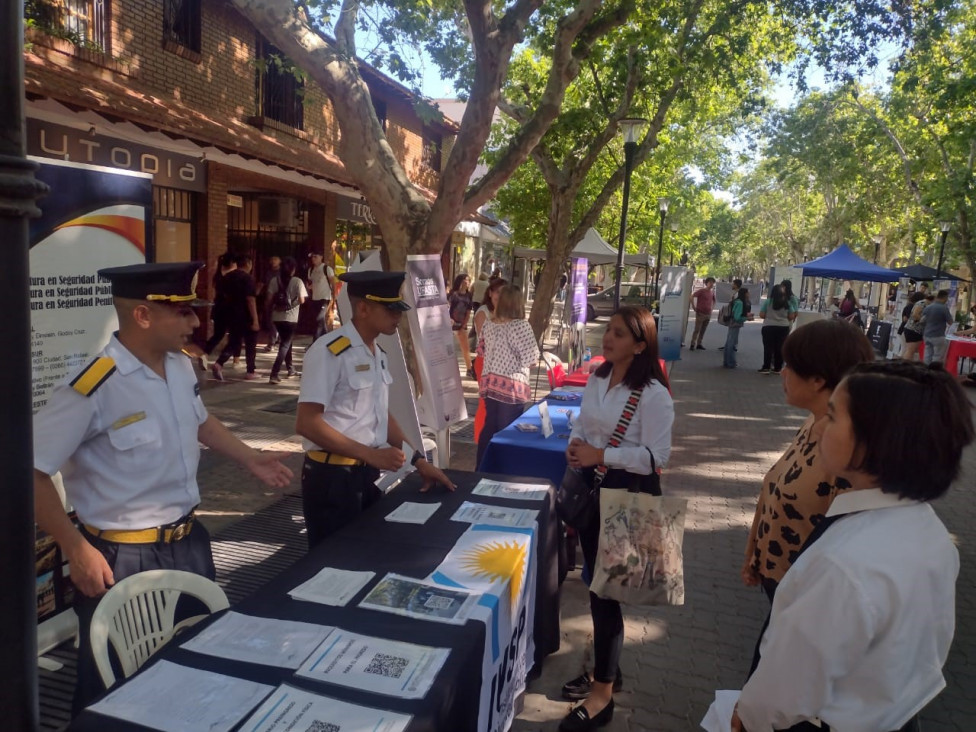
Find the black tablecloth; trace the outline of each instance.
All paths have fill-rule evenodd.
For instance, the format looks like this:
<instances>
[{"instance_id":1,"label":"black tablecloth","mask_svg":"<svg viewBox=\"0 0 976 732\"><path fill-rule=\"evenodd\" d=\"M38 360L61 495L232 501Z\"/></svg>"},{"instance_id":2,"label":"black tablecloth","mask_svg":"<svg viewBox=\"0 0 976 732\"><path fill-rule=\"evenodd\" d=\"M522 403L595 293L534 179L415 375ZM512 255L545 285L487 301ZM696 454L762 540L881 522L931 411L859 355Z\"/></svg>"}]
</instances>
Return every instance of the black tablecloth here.
<instances>
[{"instance_id":1,"label":"black tablecloth","mask_svg":"<svg viewBox=\"0 0 976 732\"><path fill-rule=\"evenodd\" d=\"M161 658L186 666L218 672L275 686L284 682L353 703L405 713L414 716L408 732L459 732L476 729L481 682L481 668L486 632L484 623L472 619L462 626L415 619L356 607L376 582L372 582L344 608L291 600L286 593L327 566L349 570L374 570L378 579L391 572L418 578L426 577L436 568L470 524L449 520L464 500L493 505L539 509L539 556L534 633L536 664L559 647L558 540L551 485L547 501L506 500L471 495L471 491L483 476L505 480L503 476L445 471L457 485L457 491L449 494L440 489L420 494L418 477L413 475L363 515L232 609L250 615L332 625L357 633L430 646L450 648L451 653L426 698L419 700L401 699L293 677L293 671L237 662L182 650L178 646L190 633L165 647L146 666ZM384 517L405 501L443 504L424 526L387 522ZM144 728L87 711L73 721L71 731L135 730ZM191 634L208 625L209 620L196 625Z\"/></svg>"}]
</instances>

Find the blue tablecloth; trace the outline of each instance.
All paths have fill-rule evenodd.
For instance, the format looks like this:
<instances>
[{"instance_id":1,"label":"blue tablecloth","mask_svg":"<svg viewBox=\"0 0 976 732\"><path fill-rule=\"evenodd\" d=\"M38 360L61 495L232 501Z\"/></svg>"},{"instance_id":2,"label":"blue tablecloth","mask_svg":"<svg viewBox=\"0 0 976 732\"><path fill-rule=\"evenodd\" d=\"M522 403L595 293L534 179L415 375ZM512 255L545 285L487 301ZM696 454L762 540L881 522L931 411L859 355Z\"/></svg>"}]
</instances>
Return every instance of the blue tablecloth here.
<instances>
[{"instance_id":1,"label":"blue tablecloth","mask_svg":"<svg viewBox=\"0 0 976 732\"><path fill-rule=\"evenodd\" d=\"M493 436L483 457L479 470L483 472L548 479L556 486L560 485L566 466L565 452L569 439L570 428L567 410L575 421L580 411L579 400L562 401L553 399L546 399L555 433L548 438L543 437L538 405L534 405L513 423ZM529 423L541 428L536 432L522 432L515 427L520 423Z\"/></svg>"}]
</instances>

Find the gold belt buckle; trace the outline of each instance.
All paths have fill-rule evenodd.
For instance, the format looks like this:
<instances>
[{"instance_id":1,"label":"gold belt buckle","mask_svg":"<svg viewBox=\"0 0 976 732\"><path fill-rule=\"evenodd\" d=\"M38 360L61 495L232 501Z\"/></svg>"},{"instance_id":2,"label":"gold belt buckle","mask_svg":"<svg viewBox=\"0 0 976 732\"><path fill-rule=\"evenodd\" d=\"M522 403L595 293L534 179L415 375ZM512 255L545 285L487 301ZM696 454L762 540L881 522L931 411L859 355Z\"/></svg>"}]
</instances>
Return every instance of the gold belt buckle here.
<instances>
[{"instance_id":1,"label":"gold belt buckle","mask_svg":"<svg viewBox=\"0 0 976 732\"><path fill-rule=\"evenodd\" d=\"M176 527L172 531L170 539L171 542L179 541L189 533L189 526L192 519L191 519Z\"/></svg>"}]
</instances>

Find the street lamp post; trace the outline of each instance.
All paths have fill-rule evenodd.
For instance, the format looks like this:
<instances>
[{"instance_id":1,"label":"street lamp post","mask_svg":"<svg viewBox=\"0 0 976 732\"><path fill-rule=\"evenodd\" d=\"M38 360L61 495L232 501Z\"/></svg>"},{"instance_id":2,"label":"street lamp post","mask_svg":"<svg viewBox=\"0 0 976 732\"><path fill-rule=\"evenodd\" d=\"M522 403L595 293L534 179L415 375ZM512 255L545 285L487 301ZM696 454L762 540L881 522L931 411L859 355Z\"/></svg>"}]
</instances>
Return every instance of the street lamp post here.
<instances>
[{"instance_id":1,"label":"street lamp post","mask_svg":"<svg viewBox=\"0 0 976 732\"><path fill-rule=\"evenodd\" d=\"M626 228L630 189L630 184L633 162L637 147L637 141L640 131L646 120L639 118L627 118L619 120L618 124L624 136L625 169L624 176L623 196L616 268L616 289L614 297L614 310L619 309L621 297Z\"/></svg>"},{"instance_id":2,"label":"street lamp post","mask_svg":"<svg viewBox=\"0 0 976 732\"><path fill-rule=\"evenodd\" d=\"M946 239L951 227L951 221L941 221L940 224L941 234L940 249L937 267L936 280L941 278L944 259L944 251Z\"/></svg>"},{"instance_id":3,"label":"street lamp post","mask_svg":"<svg viewBox=\"0 0 976 732\"><path fill-rule=\"evenodd\" d=\"M679 227L677 221L671 221L670 227L672 238L669 244L669 253L670 257L669 266L674 266L674 240Z\"/></svg>"},{"instance_id":4,"label":"street lamp post","mask_svg":"<svg viewBox=\"0 0 976 732\"><path fill-rule=\"evenodd\" d=\"M661 264L663 241L663 235L665 220L669 205L669 199L666 197L660 197L659 202L660 219L658 249L656 263L654 294L657 302L657 312L660 312L660 297L659 282L661 271Z\"/></svg>"},{"instance_id":5,"label":"street lamp post","mask_svg":"<svg viewBox=\"0 0 976 732\"><path fill-rule=\"evenodd\" d=\"M4 490L0 491L0 531L3 537L3 561L0 578L6 596L0 606L0 679L0 714L4 728L30 732L39 728L37 665L35 542L31 422L32 416L32 390L28 248L28 217L40 214L34 202L48 188L33 178L37 165L25 158L24 105L23 2L17 1L0 4L0 109L5 110L0 119L0 240L3 244L3 265L0 269L0 308L5 317L4 344L6 353L0 364L0 402L5 406L0 421L0 443L4 449Z\"/></svg>"}]
</instances>

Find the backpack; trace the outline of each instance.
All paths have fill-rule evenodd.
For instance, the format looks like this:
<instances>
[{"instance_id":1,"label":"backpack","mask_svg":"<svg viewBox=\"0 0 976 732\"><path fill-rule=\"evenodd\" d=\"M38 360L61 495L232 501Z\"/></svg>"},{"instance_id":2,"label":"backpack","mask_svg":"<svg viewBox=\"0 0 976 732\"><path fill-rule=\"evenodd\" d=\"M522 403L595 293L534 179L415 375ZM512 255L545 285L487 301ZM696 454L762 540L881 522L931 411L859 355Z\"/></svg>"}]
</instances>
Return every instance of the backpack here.
<instances>
[{"instance_id":1,"label":"backpack","mask_svg":"<svg viewBox=\"0 0 976 732\"><path fill-rule=\"evenodd\" d=\"M728 327L732 322L732 303L730 302L722 306L719 311L717 320L719 324Z\"/></svg>"},{"instance_id":2,"label":"backpack","mask_svg":"<svg viewBox=\"0 0 976 732\"><path fill-rule=\"evenodd\" d=\"M280 312L289 311L293 306L287 289L279 276L277 283L277 287L272 299L272 304L273 310Z\"/></svg>"}]
</instances>

